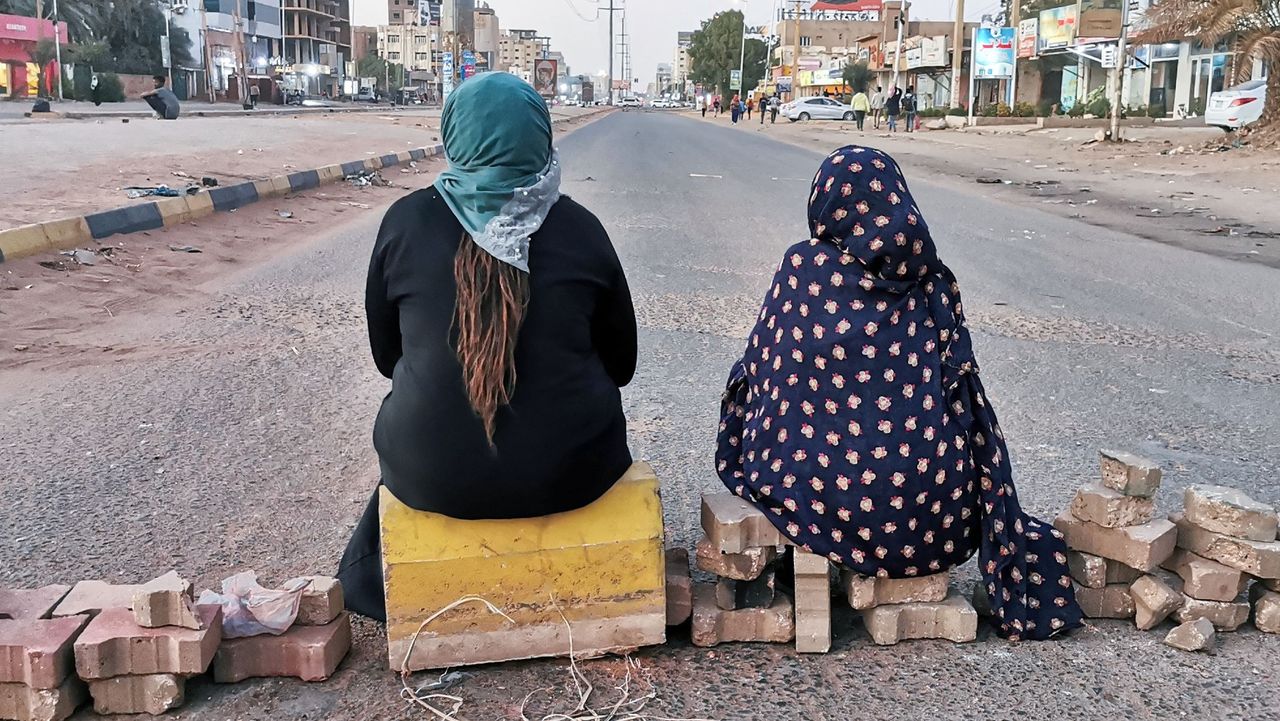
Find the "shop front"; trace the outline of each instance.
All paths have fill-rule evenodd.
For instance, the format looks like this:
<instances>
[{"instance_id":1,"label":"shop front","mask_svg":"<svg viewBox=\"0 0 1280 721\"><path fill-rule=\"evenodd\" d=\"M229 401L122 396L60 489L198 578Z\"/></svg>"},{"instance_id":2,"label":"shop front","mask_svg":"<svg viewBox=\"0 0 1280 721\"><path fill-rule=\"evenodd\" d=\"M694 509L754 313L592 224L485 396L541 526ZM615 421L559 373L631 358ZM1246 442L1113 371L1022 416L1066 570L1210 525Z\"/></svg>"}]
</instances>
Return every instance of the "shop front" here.
<instances>
[{"instance_id":1,"label":"shop front","mask_svg":"<svg viewBox=\"0 0 1280 721\"><path fill-rule=\"evenodd\" d=\"M44 73L47 87L42 89L40 85L40 68L31 58L41 38L54 39L54 25L51 21L21 16L0 14L0 99L33 97L41 95L56 95L56 83L60 82L57 64L50 61ZM67 41L67 24L61 21L56 29L60 40L64 45Z\"/></svg>"}]
</instances>

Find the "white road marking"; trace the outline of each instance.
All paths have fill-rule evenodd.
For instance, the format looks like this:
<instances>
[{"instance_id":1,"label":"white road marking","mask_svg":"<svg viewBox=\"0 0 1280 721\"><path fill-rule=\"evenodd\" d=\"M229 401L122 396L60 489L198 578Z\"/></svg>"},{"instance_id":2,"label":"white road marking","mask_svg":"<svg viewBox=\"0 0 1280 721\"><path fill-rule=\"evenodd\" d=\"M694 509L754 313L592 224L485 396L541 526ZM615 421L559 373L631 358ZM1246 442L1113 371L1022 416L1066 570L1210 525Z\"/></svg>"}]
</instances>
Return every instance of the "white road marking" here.
<instances>
[{"instance_id":1,"label":"white road marking","mask_svg":"<svg viewBox=\"0 0 1280 721\"><path fill-rule=\"evenodd\" d=\"M724 179L722 175L712 175L691 173L690 172L689 177L694 178L720 179Z\"/></svg>"}]
</instances>

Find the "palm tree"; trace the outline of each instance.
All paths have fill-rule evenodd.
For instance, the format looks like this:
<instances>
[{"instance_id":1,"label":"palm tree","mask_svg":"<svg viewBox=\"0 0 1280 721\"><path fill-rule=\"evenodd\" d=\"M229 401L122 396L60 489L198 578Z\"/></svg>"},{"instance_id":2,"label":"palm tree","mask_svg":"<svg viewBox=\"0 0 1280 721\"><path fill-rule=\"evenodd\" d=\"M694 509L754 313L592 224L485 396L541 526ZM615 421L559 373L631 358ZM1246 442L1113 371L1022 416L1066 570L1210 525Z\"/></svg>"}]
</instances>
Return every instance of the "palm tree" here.
<instances>
[{"instance_id":1,"label":"palm tree","mask_svg":"<svg viewBox=\"0 0 1280 721\"><path fill-rule=\"evenodd\" d=\"M1276 133L1280 128L1280 0L1162 0L1147 11L1145 18L1146 27L1139 35L1138 42L1145 43L1173 42L1193 38L1210 47L1222 41L1234 41L1237 54L1236 81L1247 80L1254 60L1261 60L1269 66L1265 107L1255 130Z\"/></svg>"},{"instance_id":2,"label":"palm tree","mask_svg":"<svg viewBox=\"0 0 1280 721\"><path fill-rule=\"evenodd\" d=\"M60 0L59 5L58 21L67 22L69 38L72 43L87 41L101 34L103 22L107 15L111 3L106 0ZM52 0L0 0L0 13L32 17L42 14L45 19L52 19ZM43 5L38 11L37 4Z\"/></svg>"}]
</instances>

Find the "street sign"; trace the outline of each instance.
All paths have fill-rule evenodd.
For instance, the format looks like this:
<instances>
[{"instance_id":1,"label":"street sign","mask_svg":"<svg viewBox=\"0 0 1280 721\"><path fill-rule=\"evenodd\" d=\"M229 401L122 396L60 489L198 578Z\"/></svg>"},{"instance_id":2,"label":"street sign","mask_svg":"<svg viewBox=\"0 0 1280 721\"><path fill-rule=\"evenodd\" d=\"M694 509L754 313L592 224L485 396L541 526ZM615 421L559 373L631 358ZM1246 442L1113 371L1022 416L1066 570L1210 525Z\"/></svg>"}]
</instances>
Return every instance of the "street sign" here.
<instances>
[{"instance_id":1,"label":"street sign","mask_svg":"<svg viewBox=\"0 0 1280 721\"><path fill-rule=\"evenodd\" d=\"M167 33L160 36L160 46L162 63L162 67L167 69L172 67L171 60L171 54L170 39Z\"/></svg>"},{"instance_id":2,"label":"street sign","mask_svg":"<svg viewBox=\"0 0 1280 721\"><path fill-rule=\"evenodd\" d=\"M443 94L446 98L454 91L454 53L447 51L441 55L441 73L443 80Z\"/></svg>"},{"instance_id":3,"label":"street sign","mask_svg":"<svg viewBox=\"0 0 1280 721\"><path fill-rule=\"evenodd\" d=\"M476 73L476 56L472 50L463 50L462 57L461 78L464 80L474 76Z\"/></svg>"},{"instance_id":4,"label":"street sign","mask_svg":"<svg viewBox=\"0 0 1280 721\"><path fill-rule=\"evenodd\" d=\"M1118 47L1115 45L1103 45L1101 48L1101 66L1106 69L1113 69L1118 67Z\"/></svg>"},{"instance_id":5,"label":"street sign","mask_svg":"<svg viewBox=\"0 0 1280 721\"><path fill-rule=\"evenodd\" d=\"M730 90L742 90L742 77L741 70L734 69L731 70L730 85Z\"/></svg>"}]
</instances>

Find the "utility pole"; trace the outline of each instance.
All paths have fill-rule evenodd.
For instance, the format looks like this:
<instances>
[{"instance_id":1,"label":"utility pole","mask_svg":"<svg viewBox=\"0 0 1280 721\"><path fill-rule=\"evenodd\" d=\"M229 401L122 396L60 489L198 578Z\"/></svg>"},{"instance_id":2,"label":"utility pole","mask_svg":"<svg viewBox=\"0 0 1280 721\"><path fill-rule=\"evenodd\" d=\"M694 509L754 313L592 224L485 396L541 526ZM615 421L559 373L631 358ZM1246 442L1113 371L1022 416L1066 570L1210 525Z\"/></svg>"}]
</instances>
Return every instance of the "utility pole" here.
<instances>
[{"instance_id":1,"label":"utility pole","mask_svg":"<svg viewBox=\"0 0 1280 721\"><path fill-rule=\"evenodd\" d=\"M623 80L626 85L626 93L629 96L633 90L630 62L630 51L629 36L626 30L626 14L624 9L620 22L620 39L619 44L622 57L622 70Z\"/></svg>"},{"instance_id":2,"label":"utility pole","mask_svg":"<svg viewBox=\"0 0 1280 721\"><path fill-rule=\"evenodd\" d=\"M794 9L793 10L795 23L794 26L794 42L791 72L792 84L791 96L790 100L795 101L798 97L798 65L800 57L801 47L801 21L800 17L803 4L802 0L796 0Z\"/></svg>"},{"instance_id":3,"label":"utility pole","mask_svg":"<svg viewBox=\"0 0 1280 721\"><path fill-rule=\"evenodd\" d=\"M213 82L212 57L208 36L207 9L204 3L200 2L201 22L202 54L203 55L206 87L210 104L215 103L215 90Z\"/></svg>"},{"instance_id":4,"label":"utility pole","mask_svg":"<svg viewBox=\"0 0 1280 721\"><path fill-rule=\"evenodd\" d=\"M614 67L615 57L614 44L615 40L614 33L614 17L615 9L614 0L609 0L609 59L608 82L608 96L607 105L614 106Z\"/></svg>"},{"instance_id":5,"label":"utility pole","mask_svg":"<svg viewBox=\"0 0 1280 721\"><path fill-rule=\"evenodd\" d=\"M53 0L53 23L57 77L57 100L64 101L62 76L63 70L61 59L61 50L60 35L58 25L58 0Z\"/></svg>"},{"instance_id":6,"label":"utility pole","mask_svg":"<svg viewBox=\"0 0 1280 721\"><path fill-rule=\"evenodd\" d=\"M951 108L962 108L960 100L960 80L963 56L965 16L965 0L956 0L956 16L954 24L952 40L953 45L951 83ZM971 97L969 101L971 105L973 101ZM1012 0L1016 3L1021 0Z\"/></svg>"},{"instance_id":7,"label":"utility pole","mask_svg":"<svg viewBox=\"0 0 1280 721\"><path fill-rule=\"evenodd\" d=\"M1121 141L1120 120L1124 94L1125 73L1128 65L1127 58L1127 39L1129 24L1130 10L1133 0L1123 0L1120 37L1118 38L1113 100L1111 106L1110 139L1113 143Z\"/></svg>"},{"instance_id":8,"label":"utility pole","mask_svg":"<svg viewBox=\"0 0 1280 721\"><path fill-rule=\"evenodd\" d=\"M897 36L894 55L892 80L890 90L891 95L897 91L900 72L901 58L904 30L907 22L904 13L909 4L903 0L899 2L898 14L895 21L897 32Z\"/></svg>"},{"instance_id":9,"label":"utility pole","mask_svg":"<svg viewBox=\"0 0 1280 721\"><path fill-rule=\"evenodd\" d=\"M1021 0L1010 0L1012 8L1012 19L1010 24L1013 34L1014 51L1013 56L1013 76L1011 80L1010 99L1009 104L1011 108L1017 105L1017 85L1019 70L1018 66L1021 42L1021 32L1020 28L1021 14Z\"/></svg>"}]
</instances>

